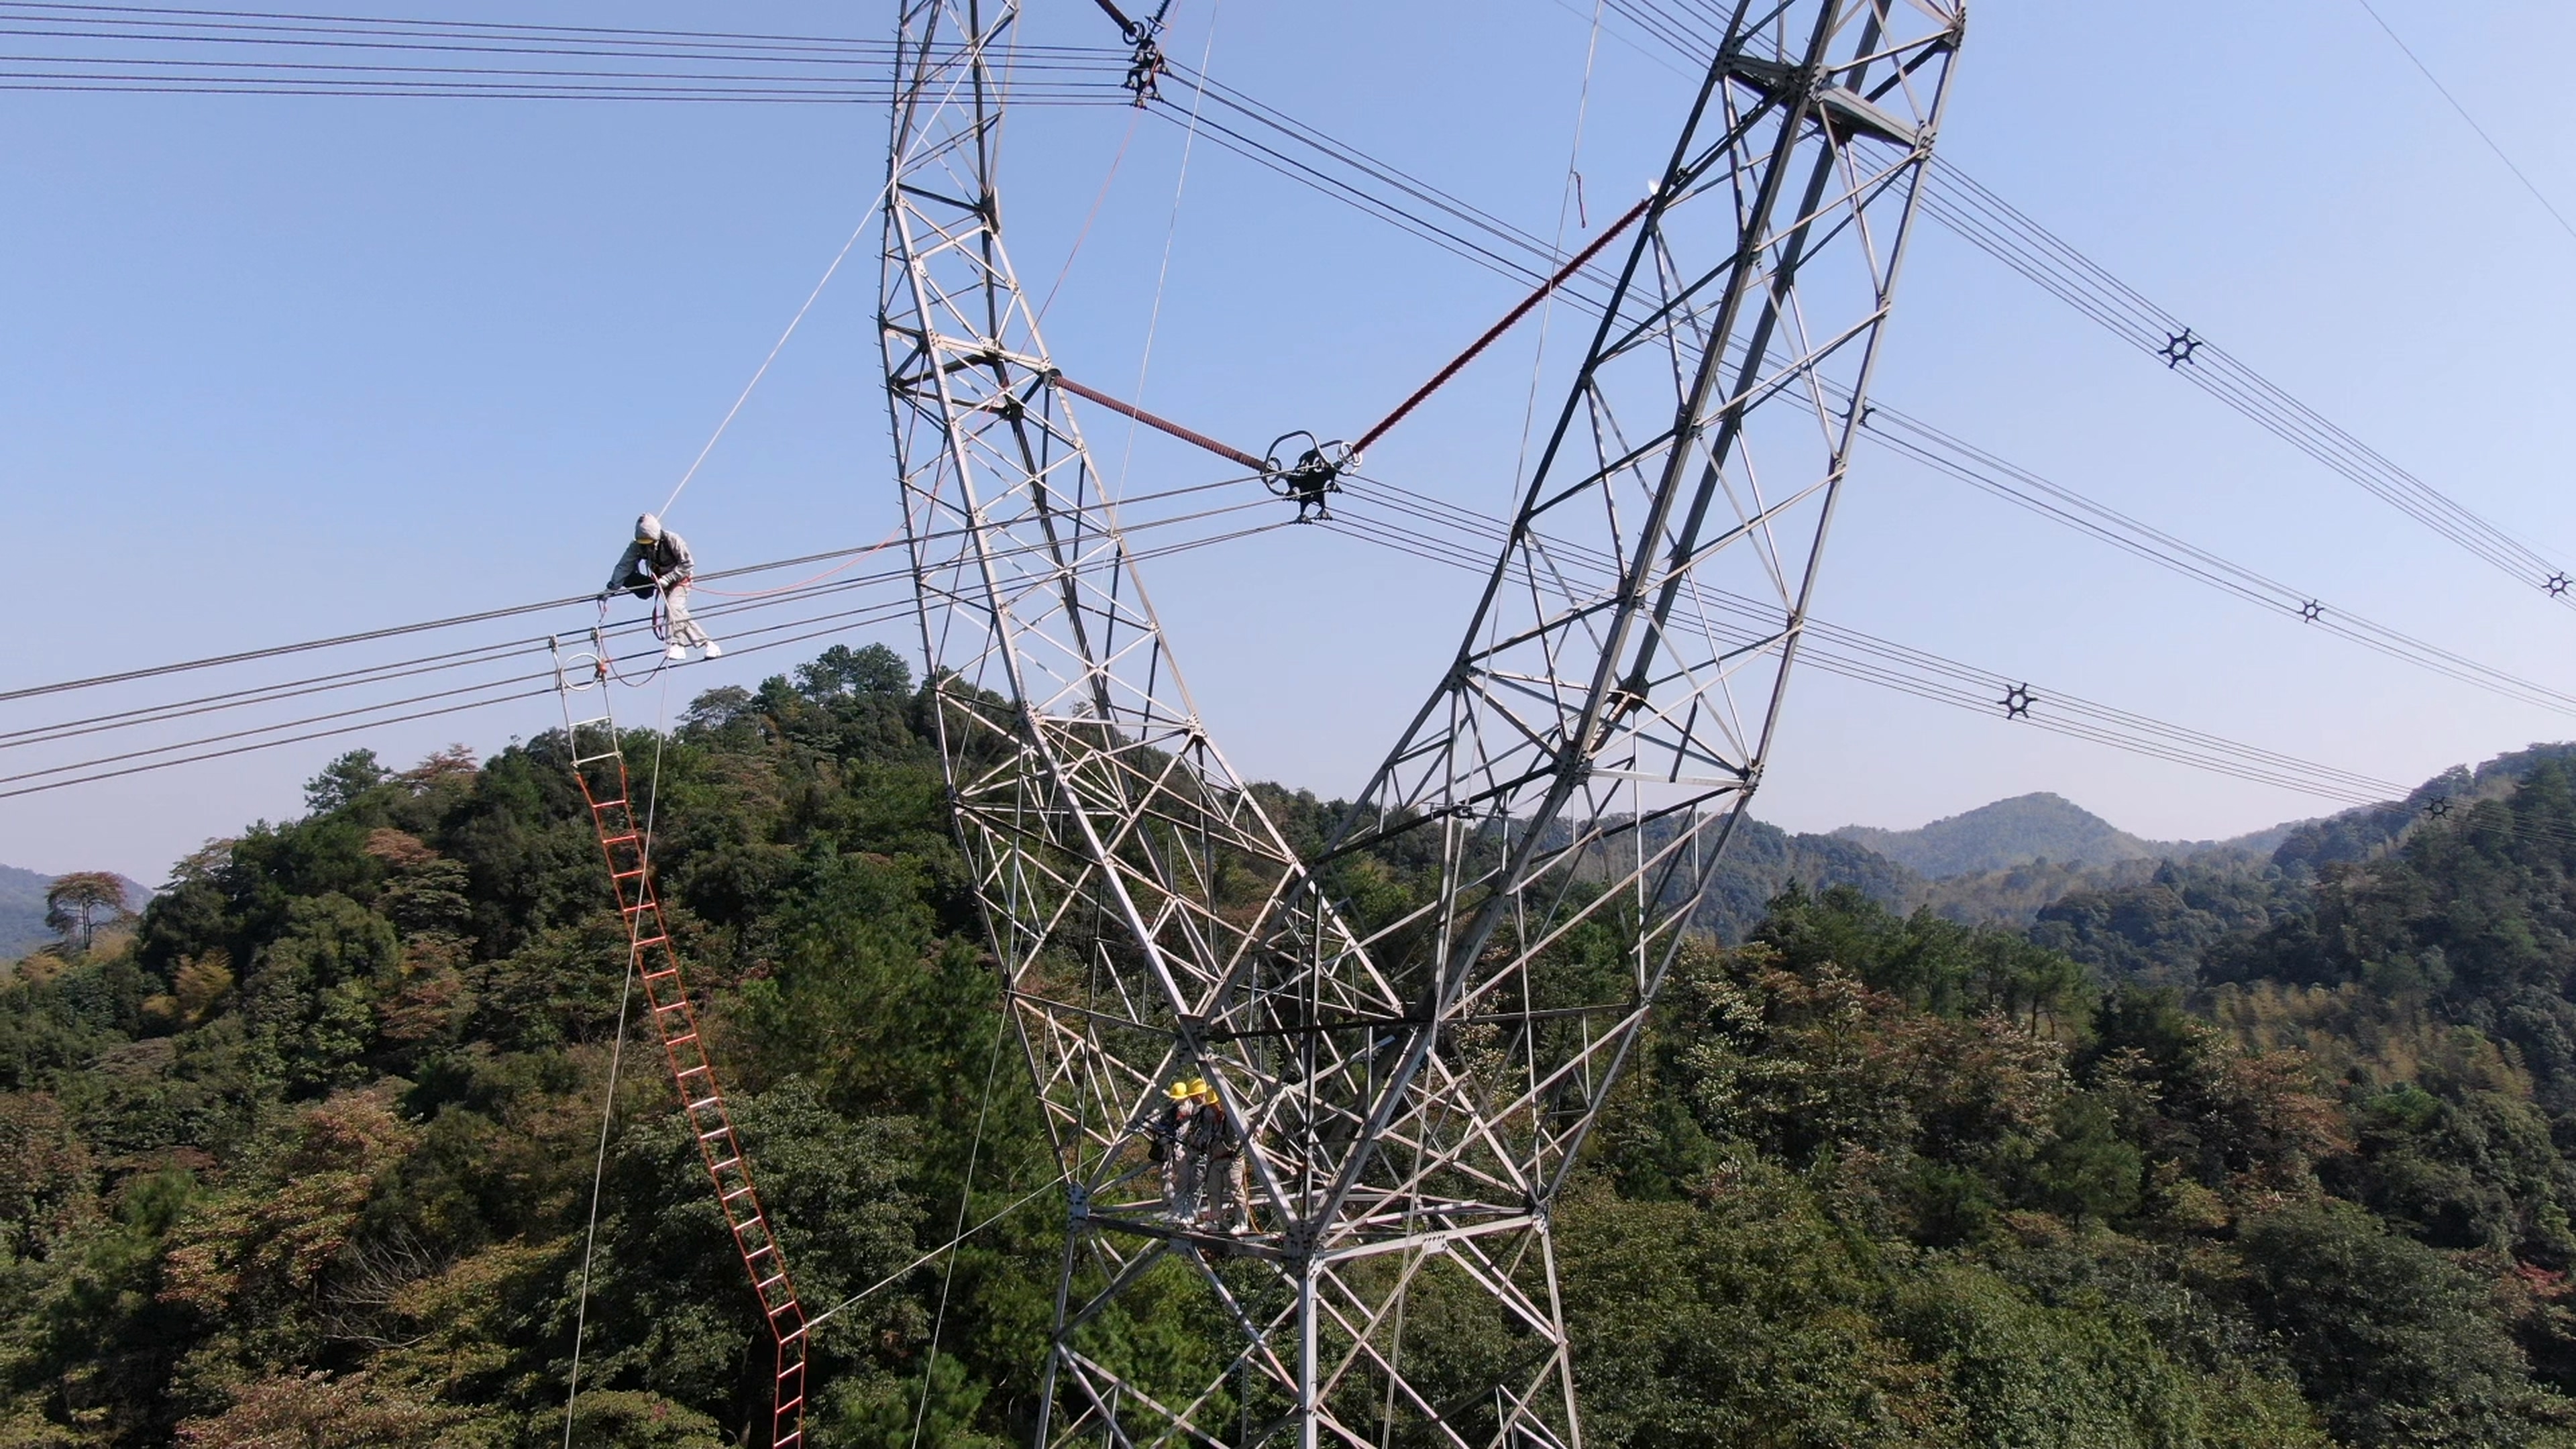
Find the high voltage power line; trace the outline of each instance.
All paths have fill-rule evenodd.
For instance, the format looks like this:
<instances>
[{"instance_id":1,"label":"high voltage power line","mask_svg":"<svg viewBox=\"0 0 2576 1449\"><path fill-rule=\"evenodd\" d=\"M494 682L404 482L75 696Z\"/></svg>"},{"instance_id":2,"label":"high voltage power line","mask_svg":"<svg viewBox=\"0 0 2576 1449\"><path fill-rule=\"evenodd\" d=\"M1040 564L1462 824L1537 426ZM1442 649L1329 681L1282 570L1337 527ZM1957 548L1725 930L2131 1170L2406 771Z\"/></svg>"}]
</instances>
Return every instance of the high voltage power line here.
<instances>
[{"instance_id":1,"label":"high voltage power line","mask_svg":"<svg viewBox=\"0 0 2576 1449\"><path fill-rule=\"evenodd\" d=\"M790 62L850 67L891 64L891 45L813 37L442 22L346 20L253 13L0 3L0 33L180 44L282 44L306 48L735 63ZM1883 406L1874 412L1866 436L1938 470L2249 601L2303 613L2312 623L2374 649L2527 703L2567 711L2576 699L2335 609L2047 481ZM1530 281L1558 263L1555 248L1495 216L1224 85L1177 65L1171 68L1204 90L1198 127L1216 144L1504 275ZM1963 175L1939 169L1931 211L1962 234L2143 348L2146 328L2170 321L2107 273ZM2403 792L2393 785L2046 693L2075 719L2051 711L2042 727L2247 778L2357 801ZM516 656L504 644L0 734L2 750L483 664ZM1920 696L1989 711L2004 677L1880 641L1815 624L1808 652L1829 670ZM2540 556L2410 477L2391 484L2380 460L2378 493L2520 577ZM0 701L502 618L581 602L576 598L110 676L0 693ZM1064 98L1126 101L1116 82L1127 64L1125 51L1027 47L1028 71L1097 78ZM2305 428L2313 456L2350 463L2368 451L2336 444L2314 415L2211 349L2259 406L2239 410ZM655 99L654 94L609 94L626 81L707 85L775 84L770 77L728 72L550 72L570 84L602 83L604 90L564 98ZM431 71L470 78L459 84L507 87L537 74L485 68L312 66L304 68L332 83L395 69L392 84L410 85ZM869 99L851 86L878 84L835 74L794 78L786 84L816 86L815 95L738 96L742 99ZM1614 7L1631 20L1656 19L1659 39L1689 53L1689 31L1669 14L1637 0L1618 0ZM1438 543L1390 521L1375 542L1433 556ZM378 713L543 677L524 675L349 713ZM0 785L95 768L110 761L96 761L0 779ZM323 732L336 733L453 711L442 708ZM236 64L239 73L278 73L293 67L253 60ZM897 573L846 581L828 591L871 586L904 576ZM233 738L221 735L139 754L168 754ZM243 733L261 734L339 718L319 716ZM1581 298L1583 282L1607 281L1596 269L1564 288ZM837 556L819 555L756 568L775 568ZM1171 552L1223 540L1203 538L1177 545ZM771 626L764 634L822 620ZM82 782L60 778L35 790ZM523 640L515 654L543 646ZM782 638L743 652L797 641ZM474 88L456 94L502 94Z\"/></svg>"},{"instance_id":2,"label":"high voltage power line","mask_svg":"<svg viewBox=\"0 0 2576 1449\"><path fill-rule=\"evenodd\" d=\"M1834 673L1985 714L1997 714L2003 698L2018 690L2033 704L2018 716L2035 726L2219 773L2364 805L2405 795L2403 786L2123 711L1853 630L1810 619L1802 657ZM1344 489L1361 509L1344 508L1335 532L1483 575L1493 571L1492 546L1511 532L1506 521L1376 479L1352 478ZM1703 625L1736 644L1752 643L1763 612L1754 600L1714 590L1699 596ZM1550 540L1544 546L1558 570L1614 575L1618 561L1597 551ZM1560 591L1561 581L1534 575L1517 580L1521 587Z\"/></svg>"},{"instance_id":3,"label":"high voltage power line","mask_svg":"<svg viewBox=\"0 0 2576 1449\"><path fill-rule=\"evenodd\" d=\"M896 96L894 43L824 37L314 16L122 6L41 4L0 2L0 38L17 43L0 57L0 89L470 98L886 104ZM1022 46L1007 84L1013 105L1125 104L1128 52L1118 48ZM647 68L602 69L582 62L639 61Z\"/></svg>"},{"instance_id":4,"label":"high voltage power line","mask_svg":"<svg viewBox=\"0 0 2576 1449\"><path fill-rule=\"evenodd\" d=\"M1821 668L1864 683L1986 714L1996 713L2000 696L2019 689L2035 704L2025 717L2040 728L2214 773L2358 805L2404 797L2405 786L2116 709L1854 630L1811 621L1806 653ZM552 692L550 669L525 670L418 695L0 776L0 799L503 704ZM1501 521L1383 481L1354 477L1346 489L1361 511L1329 527L1338 533L1444 565L1482 572L1491 568L1490 544L1506 530ZM541 638L455 651L172 705L158 705L0 736L0 751L130 724L167 723L187 705L265 703L328 689L363 687L434 671L513 663L548 651ZM728 649L728 657L759 652L897 619L911 609L907 598L798 616L728 636L761 641ZM719 620L835 596L909 585L909 569L891 568L699 610L700 617ZM1707 623L1721 638L1749 639L1752 601L1711 594ZM1185 538L1137 551L1140 560L1221 544L1288 525L1285 520ZM1279 504L1264 491L1246 501L1126 526L1129 533L1207 521ZM465 623L560 607L587 600L560 600L464 617ZM1601 572L1612 562L1559 546L1566 567ZM617 656L620 665L640 665L661 653L656 641ZM606 631L611 640L641 641L645 625L631 622ZM251 656L278 657L339 642L313 641ZM812 562L810 557L731 571L738 574ZM1250 486L1252 479L1230 479L1190 491ZM431 621L410 630L462 627L457 621Z\"/></svg>"},{"instance_id":5,"label":"high voltage power line","mask_svg":"<svg viewBox=\"0 0 2576 1449\"><path fill-rule=\"evenodd\" d=\"M821 72L790 74L669 70L604 72L568 68L197 60L166 57L0 56L0 64L40 67L0 71L0 88L579 99L879 103L892 98L892 43L828 37L336 17L103 5L52 5L0 2L0 35L119 43L131 47L277 46L313 51L821 66ZM1948 161L1931 168L1925 213L2142 352L2161 358L2209 395L2517 581L2576 607L2576 581L2541 550L2432 487L2219 347ZM1197 126L1213 143L1501 273L1528 278L1554 265L1553 249L1537 237L1177 62L1199 99ZM1110 47L1023 46L1016 50L1014 104L1125 104L1128 52ZM1657 44L1702 65L1725 18L1696 3L1617 0L1608 8Z\"/></svg>"},{"instance_id":6,"label":"high voltage power line","mask_svg":"<svg viewBox=\"0 0 2576 1449\"><path fill-rule=\"evenodd\" d=\"M2290 616L2387 655L2508 698L2567 714L2576 707L2576 696L2490 666L2369 619L2139 521L1884 404L1874 404L1864 434L1871 441L2196 581ZM1198 122L1203 135L1274 171L1405 229L1514 280L1535 281L1554 258L1549 244L1456 197L1217 82L1206 81L1209 93ZM2419 485L2420 495L2395 493L2422 522L2474 541L2473 515ZM1945 163L1934 166L1935 183L1975 187ZM1244 130L1210 118L1211 109L1240 118ZM2519 567L2536 567L2538 555L2525 550ZM2347 448L2331 455L2348 463L2355 455ZM2290 417L2288 408L2273 407L2266 416ZM2494 549L2480 549L2493 562L2505 563ZM2017 225L2035 232L2025 216Z\"/></svg>"},{"instance_id":7,"label":"high voltage power line","mask_svg":"<svg viewBox=\"0 0 2576 1449\"><path fill-rule=\"evenodd\" d=\"M2399 465L2200 334L2179 316L2159 306L2085 254L2009 204L1951 161L1938 160L1928 169L1923 212L2138 350L2159 360L2218 401L2523 585L2576 609L2576 578L2532 544L2488 520ZM1695 0L1610 0L1612 10L1695 64L1704 65L1718 41L1706 26L1726 23Z\"/></svg>"}]
</instances>

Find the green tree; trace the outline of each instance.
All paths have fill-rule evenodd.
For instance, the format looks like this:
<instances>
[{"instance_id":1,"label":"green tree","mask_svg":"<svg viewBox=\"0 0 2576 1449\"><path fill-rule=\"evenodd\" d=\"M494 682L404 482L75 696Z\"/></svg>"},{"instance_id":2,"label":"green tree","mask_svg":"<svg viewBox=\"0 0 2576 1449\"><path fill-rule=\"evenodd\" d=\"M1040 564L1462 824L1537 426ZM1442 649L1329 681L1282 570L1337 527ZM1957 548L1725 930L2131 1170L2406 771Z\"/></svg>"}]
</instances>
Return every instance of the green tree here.
<instances>
[{"instance_id":1,"label":"green tree","mask_svg":"<svg viewBox=\"0 0 2576 1449\"><path fill-rule=\"evenodd\" d=\"M2499 1320L2492 1291L2438 1253L2395 1234L2354 1205L2330 1202L2286 1210L2255 1221L2244 1232L2245 1296L2254 1320L2280 1336L2308 1394L2341 1442L2399 1449L2529 1445L2539 1441L2543 1425L2563 1413L2564 1403L2531 1385L2524 1356Z\"/></svg>"},{"instance_id":2,"label":"green tree","mask_svg":"<svg viewBox=\"0 0 2576 1449\"><path fill-rule=\"evenodd\" d=\"M344 808L392 776L372 750L356 749L336 758L304 786L308 811L323 814Z\"/></svg>"},{"instance_id":3,"label":"green tree","mask_svg":"<svg viewBox=\"0 0 2576 1449\"><path fill-rule=\"evenodd\" d=\"M128 896L123 879L113 873L84 871L65 874L50 882L45 893L45 925L69 943L77 936L79 950L86 953L94 944L96 930L102 922L118 920L129 914Z\"/></svg>"}]
</instances>

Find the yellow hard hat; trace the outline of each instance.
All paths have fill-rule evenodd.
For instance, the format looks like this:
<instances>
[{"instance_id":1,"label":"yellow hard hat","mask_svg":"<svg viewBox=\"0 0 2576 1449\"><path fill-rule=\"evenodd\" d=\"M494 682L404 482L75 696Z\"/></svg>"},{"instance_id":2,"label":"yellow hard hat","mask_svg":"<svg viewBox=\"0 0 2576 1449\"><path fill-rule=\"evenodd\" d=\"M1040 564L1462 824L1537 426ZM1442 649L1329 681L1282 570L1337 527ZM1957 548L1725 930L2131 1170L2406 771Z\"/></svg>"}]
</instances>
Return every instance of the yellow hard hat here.
<instances>
[{"instance_id":1,"label":"yellow hard hat","mask_svg":"<svg viewBox=\"0 0 2576 1449\"><path fill-rule=\"evenodd\" d=\"M1167 1090L1167 1096L1172 1102L1178 1102L1191 1099L1196 1093L1192 1083L1185 1079L1174 1081Z\"/></svg>"},{"instance_id":2,"label":"yellow hard hat","mask_svg":"<svg viewBox=\"0 0 2576 1449\"><path fill-rule=\"evenodd\" d=\"M1193 1078L1189 1085L1194 1095L1207 1102L1215 1102L1218 1098L1218 1094L1205 1078Z\"/></svg>"}]
</instances>

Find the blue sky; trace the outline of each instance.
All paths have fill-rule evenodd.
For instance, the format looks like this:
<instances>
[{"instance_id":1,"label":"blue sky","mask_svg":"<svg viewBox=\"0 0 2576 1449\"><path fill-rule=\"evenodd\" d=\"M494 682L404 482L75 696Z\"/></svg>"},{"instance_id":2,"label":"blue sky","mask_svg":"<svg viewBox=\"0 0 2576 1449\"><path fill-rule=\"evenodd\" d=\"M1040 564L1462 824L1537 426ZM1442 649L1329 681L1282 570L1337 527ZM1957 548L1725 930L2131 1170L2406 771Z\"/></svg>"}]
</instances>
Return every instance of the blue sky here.
<instances>
[{"instance_id":1,"label":"blue sky","mask_svg":"<svg viewBox=\"0 0 2576 1449\"><path fill-rule=\"evenodd\" d=\"M884 116L867 108L11 94L0 111L0 501L22 622L0 689L593 589L635 512L662 500L862 215L883 174ZM2553 554L2576 540L2569 319L2576 249L2350 0L2114 7L1978 0L1943 153L2384 453ZM1006 226L1024 279L1065 283L1045 325L1059 364L1247 447L1294 427L1356 432L1518 297L1515 286L1203 145L1114 108L1024 112L1007 137ZM2576 737L2576 723L2440 681L2191 586L1905 463L1863 456L1827 558L1820 616L2105 702L2401 782L2541 739ZM2137 356L1945 232L1925 227L1907 271L1879 396L2061 482L2406 631L2562 687L2575 623ZM1555 231L1585 73L1590 1L1180 0L1171 48L1227 81L1544 235ZM1153 594L1215 735L1244 772L1336 792L1356 786L1453 649L1473 581L1305 529L1149 564ZM1793 828L1914 824L2016 792L2053 789L2147 836L2213 838L2331 806L1807 674L1799 676L1758 814ZM896 522L875 338L872 233L782 353L673 515L709 568L876 540ZM50 871L105 866L152 881L197 841L299 809L301 781L348 743L405 763L452 739L487 751L558 718L544 700L0 803L0 860ZM2384 12L2563 208L2576 198L2576 162L2551 146L2554 95L2495 57L2560 53L2576 36L2565 6L2384 0ZM1524 328L1370 454L1371 472L1490 510L1507 499L1539 333ZM1689 79L1613 24L1595 55L1579 165L1596 218L1659 168ZM613 23L873 35L891 6L623 4ZM1205 458L1092 423L1094 448L1133 491L1216 475ZM633 719L788 663L777 654L693 668L619 706ZM387 12L583 24L597 6L423 4ZM1034 0L1038 38L1100 44L1106 24L1085 0ZM73 713L53 701L0 706L2 731ZM1560 362L1577 329L1559 312L1548 356Z\"/></svg>"}]
</instances>

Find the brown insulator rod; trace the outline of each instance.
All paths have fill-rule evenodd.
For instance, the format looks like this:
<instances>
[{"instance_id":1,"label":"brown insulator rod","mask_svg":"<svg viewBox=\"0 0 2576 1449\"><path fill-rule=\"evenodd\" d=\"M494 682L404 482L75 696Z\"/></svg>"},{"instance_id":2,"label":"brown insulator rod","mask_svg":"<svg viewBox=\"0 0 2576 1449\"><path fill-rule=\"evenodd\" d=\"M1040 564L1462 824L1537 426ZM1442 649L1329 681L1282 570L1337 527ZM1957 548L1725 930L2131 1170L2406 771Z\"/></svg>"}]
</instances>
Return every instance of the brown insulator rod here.
<instances>
[{"instance_id":1,"label":"brown insulator rod","mask_svg":"<svg viewBox=\"0 0 2576 1449\"><path fill-rule=\"evenodd\" d=\"M1440 371L1352 445L1351 454L1359 455L1397 424L1590 261L1618 235L1645 213L1655 198L1650 192L1613 223Z\"/></svg>"},{"instance_id":2,"label":"brown insulator rod","mask_svg":"<svg viewBox=\"0 0 2576 1449\"><path fill-rule=\"evenodd\" d=\"M1058 372L1054 379L1055 385L1068 392L1259 473L1268 473L1269 465L1261 459L1080 383Z\"/></svg>"}]
</instances>

